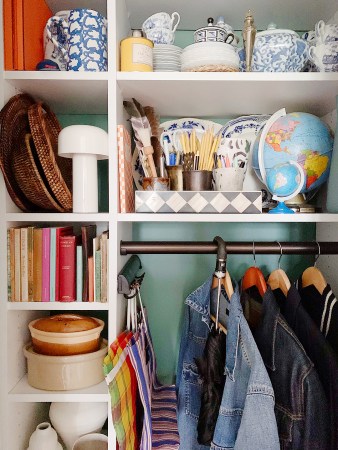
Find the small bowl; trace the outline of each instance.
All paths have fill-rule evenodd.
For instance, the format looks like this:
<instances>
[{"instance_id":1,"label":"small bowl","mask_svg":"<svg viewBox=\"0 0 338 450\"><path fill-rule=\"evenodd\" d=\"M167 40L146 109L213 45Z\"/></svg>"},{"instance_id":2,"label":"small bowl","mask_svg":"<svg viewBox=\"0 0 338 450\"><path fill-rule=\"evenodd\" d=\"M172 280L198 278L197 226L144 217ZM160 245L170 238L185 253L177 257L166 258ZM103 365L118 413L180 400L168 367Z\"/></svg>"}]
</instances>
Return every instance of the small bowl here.
<instances>
[{"instance_id":1,"label":"small bowl","mask_svg":"<svg viewBox=\"0 0 338 450\"><path fill-rule=\"evenodd\" d=\"M207 42L220 42L224 43L231 44L235 37L233 33L226 30L220 27L214 26L208 26L197 29L194 33L194 43Z\"/></svg>"},{"instance_id":2,"label":"small bowl","mask_svg":"<svg viewBox=\"0 0 338 450\"><path fill-rule=\"evenodd\" d=\"M39 330L34 327L35 324L40 318L32 321L28 324L31 335L33 348L36 353L44 355L57 356L66 356L83 354L93 352L98 350L100 346L100 335L105 323L101 319L93 318L98 324L98 326L89 330L74 332L52 332Z\"/></svg>"},{"instance_id":3,"label":"small bowl","mask_svg":"<svg viewBox=\"0 0 338 450\"><path fill-rule=\"evenodd\" d=\"M47 356L36 353L33 349L32 343L25 344L23 351L27 359L28 375L28 383L34 388L51 391L61 391L81 389L100 383L104 380L104 376L102 366L104 358L108 351L107 340L103 339L99 350L98 351L82 355L66 356Z\"/></svg>"},{"instance_id":4,"label":"small bowl","mask_svg":"<svg viewBox=\"0 0 338 450\"><path fill-rule=\"evenodd\" d=\"M78 439L75 442L72 448L72 450L107 450L108 448L108 438L106 435L99 433L90 433L82 436Z\"/></svg>"}]
</instances>

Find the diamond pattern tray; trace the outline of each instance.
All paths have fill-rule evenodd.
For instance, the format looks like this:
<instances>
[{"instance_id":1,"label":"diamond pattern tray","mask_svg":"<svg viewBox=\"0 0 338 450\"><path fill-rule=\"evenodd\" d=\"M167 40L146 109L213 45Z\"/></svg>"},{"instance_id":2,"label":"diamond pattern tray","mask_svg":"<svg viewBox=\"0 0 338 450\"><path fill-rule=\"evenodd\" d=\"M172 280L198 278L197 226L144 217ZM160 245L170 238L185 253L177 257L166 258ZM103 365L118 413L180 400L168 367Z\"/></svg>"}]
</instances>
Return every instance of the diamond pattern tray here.
<instances>
[{"instance_id":1,"label":"diamond pattern tray","mask_svg":"<svg viewBox=\"0 0 338 450\"><path fill-rule=\"evenodd\" d=\"M255 191L245 192L241 191L235 192L207 191L135 191L135 212L140 213L187 213L230 214L257 214L262 213L262 195L261 191Z\"/></svg>"}]
</instances>

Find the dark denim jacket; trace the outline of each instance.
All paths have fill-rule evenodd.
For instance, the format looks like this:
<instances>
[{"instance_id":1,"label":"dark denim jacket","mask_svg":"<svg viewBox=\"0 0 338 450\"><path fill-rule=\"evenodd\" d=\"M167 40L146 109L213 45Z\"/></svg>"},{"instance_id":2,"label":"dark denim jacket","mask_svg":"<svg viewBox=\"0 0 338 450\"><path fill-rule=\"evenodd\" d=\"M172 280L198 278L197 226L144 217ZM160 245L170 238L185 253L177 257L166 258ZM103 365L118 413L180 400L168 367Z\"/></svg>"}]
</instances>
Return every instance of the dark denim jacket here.
<instances>
[{"instance_id":1,"label":"dark denim jacket","mask_svg":"<svg viewBox=\"0 0 338 450\"><path fill-rule=\"evenodd\" d=\"M253 334L268 371L274 389L276 402L275 410L281 446L281 450L326 450L330 449L329 438L330 433L328 404L323 389L313 365L299 341L280 313L280 309L272 292L269 288L263 299L262 317L260 325L254 330Z\"/></svg>"},{"instance_id":2,"label":"dark denim jacket","mask_svg":"<svg viewBox=\"0 0 338 450\"><path fill-rule=\"evenodd\" d=\"M280 450L278 434L274 412L274 395L271 383L265 367L243 313L237 289L229 304L224 297L220 301L228 303L229 313L228 328L226 348L226 372L227 376L222 399L211 448L217 450ZM198 374L194 359L202 354L209 331L210 323L209 307L210 301L211 277L205 283L187 297L177 375L178 399L178 422L180 437L180 450L195 450L208 448L197 443L197 423L199 414L201 397L201 380Z\"/></svg>"}]
</instances>

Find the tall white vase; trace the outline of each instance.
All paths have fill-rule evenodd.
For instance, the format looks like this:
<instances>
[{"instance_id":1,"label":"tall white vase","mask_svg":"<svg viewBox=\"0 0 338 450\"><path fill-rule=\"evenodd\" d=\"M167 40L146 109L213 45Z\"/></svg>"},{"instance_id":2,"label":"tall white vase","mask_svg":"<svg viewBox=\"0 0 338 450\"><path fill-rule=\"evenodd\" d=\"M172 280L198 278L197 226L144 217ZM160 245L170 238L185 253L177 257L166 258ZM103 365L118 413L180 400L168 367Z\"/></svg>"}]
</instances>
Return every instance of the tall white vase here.
<instances>
[{"instance_id":1,"label":"tall white vase","mask_svg":"<svg viewBox=\"0 0 338 450\"><path fill-rule=\"evenodd\" d=\"M37 426L35 431L32 434L29 441L29 446L28 450L62 450L62 447L58 440L56 431L51 427L50 423L44 422Z\"/></svg>"},{"instance_id":2,"label":"tall white vase","mask_svg":"<svg viewBox=\"0 0 338 450\"><path fill-rule=\"evenodd\" d=\"M100 432L108 416L108 407L106 402L76 402L72 403L60 402L53 402L50 407L49 416L52 424L59 435L62 439L68 450L72 450L75 441L81 436L89 433Z\"/></svg>"}]
</instances>

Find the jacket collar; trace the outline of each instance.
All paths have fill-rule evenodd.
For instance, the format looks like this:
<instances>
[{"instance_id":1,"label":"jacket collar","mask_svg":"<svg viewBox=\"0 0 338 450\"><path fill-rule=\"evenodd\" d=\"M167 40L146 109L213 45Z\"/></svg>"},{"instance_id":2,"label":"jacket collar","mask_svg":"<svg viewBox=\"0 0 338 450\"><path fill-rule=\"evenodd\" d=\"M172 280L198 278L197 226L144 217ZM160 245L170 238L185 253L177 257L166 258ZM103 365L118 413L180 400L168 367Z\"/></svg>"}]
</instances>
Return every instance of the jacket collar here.
<instances>
[{"instance_id":1,"label":"jacket collar","mask_svg":"<svg viewBox=\"0 0 338 450\"><path fill-rule=\"evenodd\" d=\"M209 317L210 305L210 293L213 276L211 274L205 282L194 291L190 294L188 296L185 301L186 304L197 312L201 314L204 318Z\"/></svg>"},{"instance_id":2,"label":"jacket collar","mask_svg":"<svg viewBox=\"0 0 338 450\"><path fill-rule=\"evenodd\" d=\"M274 372L276 370L275 363L276 334L278 321L280 313L280 310L276 300L270 288L269 287L263 297L262 320L260 324L256 330L253 330L253 334L265 365Z\"/></svg>"}]
</instances>

